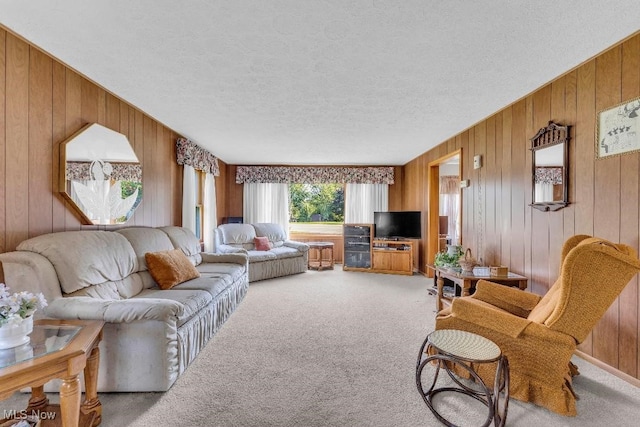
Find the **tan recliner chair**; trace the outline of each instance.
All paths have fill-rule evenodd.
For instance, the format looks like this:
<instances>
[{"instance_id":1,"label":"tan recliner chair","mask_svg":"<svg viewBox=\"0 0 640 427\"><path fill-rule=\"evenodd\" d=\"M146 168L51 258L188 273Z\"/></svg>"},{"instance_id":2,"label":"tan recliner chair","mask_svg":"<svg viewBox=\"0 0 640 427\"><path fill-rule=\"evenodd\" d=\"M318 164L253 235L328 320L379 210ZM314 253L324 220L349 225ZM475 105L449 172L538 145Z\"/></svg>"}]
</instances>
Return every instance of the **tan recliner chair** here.
<instances>
[{"instance_id":1,"label":"tan recliner chair","mask_svg":"<svg viewBox=\"0 0 640 427\"><path fill-rule=\"evenodd\" d=\"M612 243L605 240L584 235L576 235L566 241L562 250L561 274L555 283L543 297L486 281L478 281L475 293L471 296L454 299L451 306L439 312L436 318L436 329L455 329L473 332L490 339L496 343L509 360L511 380L510 393L512 398L537 404L557 413L572 416L576 415L575 396L571 384L572 377L578 374L577 369L570 361L576 347L582 342L627 284L640 269L640 262L634 249L626 245ZM491 383L495 371L485 364L476 367L481 377Z\"/></svg>"}]
</instances>

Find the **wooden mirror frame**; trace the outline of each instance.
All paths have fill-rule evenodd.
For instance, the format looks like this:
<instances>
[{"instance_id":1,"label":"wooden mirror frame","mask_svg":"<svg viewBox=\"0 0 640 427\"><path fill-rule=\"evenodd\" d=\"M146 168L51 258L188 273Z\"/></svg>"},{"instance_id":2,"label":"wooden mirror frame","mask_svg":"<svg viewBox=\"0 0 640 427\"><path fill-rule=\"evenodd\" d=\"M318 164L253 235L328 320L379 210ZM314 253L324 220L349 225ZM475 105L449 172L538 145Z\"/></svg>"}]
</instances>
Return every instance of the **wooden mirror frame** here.
<instances>
[{"instance_id":1,"label":"wooden mirror frame","mask_svg":"<svg viewBox=\"0 0 640 427\"><path fill-rule=\"evenodd\" d=\"M564 208L569 204L568 197L568 179L569 175L568 171L569 165L569 145L570 135L569 137L570 126L564 126L557 124L550 120L548 126L541 128L531 140L532 162L532 202L529 206L542 211L555 211ZM540 202L536 202L535 194L536 158L536 151L559 144L564 144L563 154L562 189L562 201Z\"/></svg>"}]
</instances>

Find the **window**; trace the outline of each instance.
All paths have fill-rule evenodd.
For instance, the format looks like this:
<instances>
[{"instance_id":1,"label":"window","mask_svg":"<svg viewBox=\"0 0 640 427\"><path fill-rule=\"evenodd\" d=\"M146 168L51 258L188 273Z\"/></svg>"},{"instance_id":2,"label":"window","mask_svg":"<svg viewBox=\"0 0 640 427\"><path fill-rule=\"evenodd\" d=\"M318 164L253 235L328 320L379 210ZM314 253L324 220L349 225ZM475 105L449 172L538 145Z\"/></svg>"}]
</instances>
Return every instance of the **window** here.
<instances>
[{"instance_id":1,"label":"window","mask_svg":"<svg viewBox=\"0 0 640 427\"><path fill-rule=\"evenodd\" d=\"M195 182L196 205L195 208L195 234L202 243L203 240L203 235L202 231L203 221L203 215L204 187L205 173L199 170L195 170L196 177Z\"/></svg>"},{"instance_id":2,"label":"window","mask_svg":"<svg viewBox=\"0 0 640 427\"><path fill-rule=\"evenodd\" d=\"M196 219L195 222L195 234L201 242L203 241L202 228L202 216L203 212L202 209L202 205L196 205L195 210Z\"/></svg>"},{"instance_id":3,"label":"window","mask_svg":"<svg viewBox=\"0 0 640 427\"><path fill-rule=\"evenodd\" d=\"M290 222L289 231L295 233L332 234L342 234L342 225L344 221L344 186L340 184L289 184L290 212Z\"/></svg>"}]
</instances>

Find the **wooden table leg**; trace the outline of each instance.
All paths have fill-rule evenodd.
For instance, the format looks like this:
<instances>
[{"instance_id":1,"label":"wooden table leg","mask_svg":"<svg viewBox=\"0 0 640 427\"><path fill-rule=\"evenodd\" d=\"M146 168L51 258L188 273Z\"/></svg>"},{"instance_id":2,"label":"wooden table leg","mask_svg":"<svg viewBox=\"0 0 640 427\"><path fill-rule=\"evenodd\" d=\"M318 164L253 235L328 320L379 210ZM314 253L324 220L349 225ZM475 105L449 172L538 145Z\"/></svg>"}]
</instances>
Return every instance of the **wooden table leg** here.
<instances>
[{"instance_id":1,"label":"wooden table leg","mask_svg":"<svg viewBox=\"0 0 640 427\"><path fill-rule=\"evenodd\" d=\"M443 308L443 304L442 300L444 284L444 278L436 271L435 275L437 288L437 292L436 305L437 311L441 311Z\"/></svg>"},{"instance_id":2,"label":"wooden table leg","mask_svg":"<svg viewBox=\"0 0 640 427\"><path fill-rule=\"evenodd\" d=\"M79 375L73 375L67 378L64 378L60 388L60 407L63 427L75 427L79 425L80 407L81 397Z\"/></svg>"},{"instance_id":3,"label":"wooden table leg","mask_svg":"<svg viewBox=\"0 0 640 427\"><path fill-rule=\"evenodd\" d=\"M465 279L463 281L461 292L461 296L470 296L471 294L470 290L471 288L471 280Z\"/></svg>"},{"instance_id":4,"label":"wooden table leg","mask_svg":"<svg viewBox=\"0 0 640 427\"><path fill-rule=\"evenodd\" d=\"M43 386L36 387L32 387L31 394L28 404L26 412L30 414L35 411L36 412L44 411L47 406L49 401L45 394L43 390Z\"/></svg>"},{"instance_id":5,"label":"wooden table leg","mask_svg":"<svg viewBox=\"0 0 640 427\"><path fill-rule=\"evenodd\" d=\"M100 354L98 345L96 345L91 352L87 360L86 366L84 370L85 382L85 399L82 404L80 409L84 415L85 414L94 413L94 419L92 425L94 427L98 426L101 422L101 415L102 409L100 400L98 399L97 390L97 383L99 360Z\"/></svg>"}]
</instances>

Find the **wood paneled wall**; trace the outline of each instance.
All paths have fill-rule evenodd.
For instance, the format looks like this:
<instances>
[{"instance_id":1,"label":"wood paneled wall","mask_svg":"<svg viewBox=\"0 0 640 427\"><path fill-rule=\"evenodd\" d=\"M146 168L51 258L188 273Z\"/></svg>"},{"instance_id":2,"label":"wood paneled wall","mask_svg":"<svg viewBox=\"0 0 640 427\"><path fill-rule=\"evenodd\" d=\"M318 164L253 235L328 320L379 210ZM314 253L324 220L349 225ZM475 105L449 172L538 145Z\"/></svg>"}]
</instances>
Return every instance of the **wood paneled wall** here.
<instances>
[{"instance_id":1,"label":"wood paneled wall","mask_svg":"<svg viewBox=\"0 0 640 427\"><path fill-rule=\"evenodd\" d=\"M640 185L639 180L640 152L595 160L595 129L597 111L640 96L640 34L631 38L569 72L531 94L413 160L403 168L403 209L426 209L427 180L426 167L429 162L455 150L462 149L462 179L470 179L471 185L462 192L463 245L469 248L487 264L501 263L530 278L530 291L543 295L559 276L561 246L568 237L577 234L588 234L631 245L638 250L640 238ZM624 290L579 349L584 353L630 377L640 378L639 335L639 288L637 276ZM530 207L532 158L529 139L551 120L571 127L570 156L569 206L556 212L541 212ZM473 155L483 155L483 168L473 170Z\"/></svg>"},{"instance_id":2,"label":"wood paneled wall","mask_svg":"<svg viewBox=\"0 0 640 427\"><path fill-rule=\"evenodd\" d=\"M143 200L127 225L161 226L181 224L182 168L175 162L175 141L178 135L170 129L103 89L23 40L0 28L0 252L11 251L22 241L30 237L54 231L75 230L98 227L81 224L79 218L59 194L57 186L59 170L59 144L87 123L96 122L127 136L143 166Z\"/></svg>"},{"instance_id":3,"label":"wood paneled wall","mask_svg":"<svg viewBox=\"0 0 640 427\"><path fill-rule=\"evenodd\" d=\"M225 217L230 216L240 216L242 215L234 215L229 213L229 199L233 189L229 187L229 182L227 178L231 169L233 169L235 178L235 167L230 166L220 160L219 161L220 175L215 180L216 187L217 217L217 224L222 224ZM235 179L234 177L233 183L235 183Z\"/></svg>"},{"instance_id":4,"label":"wood paneled wall","mask_svg":"<svg viewBox=\"0 0 640 427\"><path fill-rule=\"evenodd\" d=\"M236 184L236 178L237 165L227 165L224 175L221 169L221 178L224 180L226 192L226 199L223 204L223 208L227 214L223 216L236 217L243 217L243 184ZM220 200L218 203L219 209L221 205ZM218 223L222 223L221 218Z\"/></svg>"}]
</instances>

